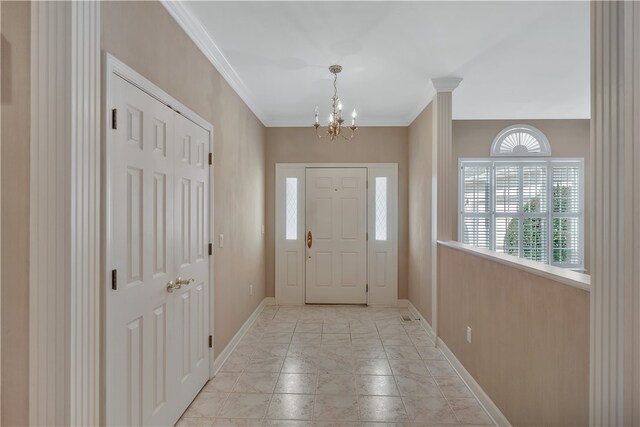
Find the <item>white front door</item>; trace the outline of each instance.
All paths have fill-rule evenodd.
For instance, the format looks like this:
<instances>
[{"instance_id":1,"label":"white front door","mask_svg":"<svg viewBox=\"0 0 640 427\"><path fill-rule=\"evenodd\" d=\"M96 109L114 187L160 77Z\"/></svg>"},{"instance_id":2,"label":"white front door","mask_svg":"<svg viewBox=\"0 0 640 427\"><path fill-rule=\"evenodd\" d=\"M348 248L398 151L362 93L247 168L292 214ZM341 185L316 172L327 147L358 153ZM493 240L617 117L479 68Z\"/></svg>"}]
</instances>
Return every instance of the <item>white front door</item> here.
<instances>
[{"instance_id":1,"label":"white front door","mask_svg":"<svg viewBox=\"0 0 640 427\"><path fill-rule=\"evenodd\" d=\"M112 425L173 425L208 378L209 353L207 349L208 332L208 264L207 246L209 205L208 200L208 132L186 119L144 92L119 77L113 77L113 108L117 109L117 129L108 129L112 134L108 155L110 228L107 235L113 281L107 296L106 322L107 334L107 424ZM171 293L166 286L180 277L190 282Z\"/></svg>"},{"instance_id":2,"label":"white front door","mask_svg":"<svg viewBox=\"0 0 640 427\"><path fill-rule=\"evenodd\" d=\"M306 168L306 232L305 236L306 258L306 303L343 304L365 304L367 300L367 168Z\"/></svg>"}]
</instances>

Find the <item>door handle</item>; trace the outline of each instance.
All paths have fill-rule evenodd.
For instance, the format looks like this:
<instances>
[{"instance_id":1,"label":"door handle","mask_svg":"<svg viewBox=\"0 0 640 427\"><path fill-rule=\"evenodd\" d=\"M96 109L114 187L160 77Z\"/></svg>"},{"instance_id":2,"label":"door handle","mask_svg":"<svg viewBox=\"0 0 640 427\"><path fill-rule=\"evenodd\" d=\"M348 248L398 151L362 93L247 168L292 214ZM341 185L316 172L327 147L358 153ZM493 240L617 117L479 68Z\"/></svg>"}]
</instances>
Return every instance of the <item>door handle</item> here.
<instances>
[{"instance_id":1,"label":"door handle","mask_svg":"<svg viewBox=\"0 0 640 427\"><path fill-rule=\"evenodd\" d=\"M175 281L176 285L187 285L195 281L195 279L193 278L187 279L183 279L180 277L178 277Z\"/></svg>"},{"instance_id":2,"label":"door handle","mask_svg":"<svg viewBox=\"0 0 640 427\"><path fill-rule=\"evenodd\" d=\"M183 285L187 285L195 281L195 279L193 278L187 279L183 279L179 277L174 281L176 282L172 281L168 282L166 289L167 289L167 292L172 293L176 290L180 290Z\"/></svg>"},{"instance_id":3,"label":"door handle","mask_svg":"<svg viewBox=\"0 0 640 427\"><path fill-rule=\"evenodd\" d=\"M311 248L312 246L312 242L313 240L311 231L308 231L307 238L307 244L308 248Z\"/></svg>"}]
</instances>

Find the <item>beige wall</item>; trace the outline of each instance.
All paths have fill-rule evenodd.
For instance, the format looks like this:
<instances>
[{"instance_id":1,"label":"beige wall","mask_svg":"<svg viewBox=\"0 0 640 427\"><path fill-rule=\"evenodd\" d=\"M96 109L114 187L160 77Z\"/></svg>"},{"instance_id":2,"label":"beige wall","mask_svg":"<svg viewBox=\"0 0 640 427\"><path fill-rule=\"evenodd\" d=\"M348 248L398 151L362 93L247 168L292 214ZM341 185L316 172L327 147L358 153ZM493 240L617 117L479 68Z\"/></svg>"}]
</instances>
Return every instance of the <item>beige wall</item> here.
<instances>
[{"instance_id":1,"label":"beige wall","mask_svg":"<svg viewBox=\"0 0 640 427\"><path fill-rule=\"evenodd\" d=\"M439 282L438 303L438 330L441 338L513 425L548 426L588 426L589 363L589 327L590 297L589 292L563 284L511 267L450 248L439 246L438 278ZM466 341L466 326L472 327L472 343Z\"/></svg>"},{"instance_id":2,"label":"beige wall","mask_svg":"<svg viewBox=\"0 0 640 427\"><path fill-rule=\"evenodd\" d=\"M432 251L431 247L432 225L431 219L432 199L432 159L433 137L433 108L431 102L408 128L409 184L409 235L408 276L409 280L408 293L409 299L432 326L432 273L431 264Z\"/></svg>"},{"instance_id":3,"label":"beige wall","mask_svg":"<svg viewBox=\"0 0 640 427\"><path fill-rule=\"evenodd\" d=\"M215 315L214 347L218 355L265 296L265 243L261 230L264 223L265 155L266 132L264 127L183 31L159 2L102 2L102 49L112 54L173 96L214 125L215 235L224 234L224 248L214 248L215 272ZM249 285L254 285L254 295L249 295Z\"/></svg>"},{"instance_id":4,"label":"beige wall","mask_svg":"<svg viewBox=\"0 0 640 427\"><path fill-rule=\"evenodd\" d=\"M575 157L584 158L585 174L585 200L584 233L585 267L588 271L589 261L589 242L590 170L590 120L522 120L518 121L500 120L454 120L452 129L454 170L455 176L453 181L455 194L454 198L456 206L453 210L453 237L457 240L458 226L457 194L458 188L458 159L466 157L489 157L491 145L495 137L500 131L508 126L521 123L529 124L541 130L547 137L550 143L553 157Z\"/></svg>"},{"instance_id":5,"label":"beige wall","mask_svg":"<svg viewBox=\"0 0 640 427\"><path fill-rule=\"evenodd\" d=\"M380 163L385 162L398 163L398 185L399 189L398 224L399 228L398 255L398 298L407 298L407 278L408 224L407 218L408 196L408 174L407 127L380 127L360 128L352 141L318 142L314 129L310 126L303 128L267 128L266 176L266 203L265 207L267 246L267 296L275 296L275 163Z\"/></svg>"},{"instance_id":6,"label":"beige wall","mask_svg":"<svg viewBox=\"0 0 640 427\"><path fill-rule=\"evenodd\" d=\"M29 321L28 281L29 267L29 194L30 88L30 4L26 2L3 2L1 4L1 55L2 59L1 126L1 186L2 272L1 342L2 354L0 369L1 396L0 424L4 426L28 425L28 362L29 358L28 343Z\"/></svg>"}]
</instances>

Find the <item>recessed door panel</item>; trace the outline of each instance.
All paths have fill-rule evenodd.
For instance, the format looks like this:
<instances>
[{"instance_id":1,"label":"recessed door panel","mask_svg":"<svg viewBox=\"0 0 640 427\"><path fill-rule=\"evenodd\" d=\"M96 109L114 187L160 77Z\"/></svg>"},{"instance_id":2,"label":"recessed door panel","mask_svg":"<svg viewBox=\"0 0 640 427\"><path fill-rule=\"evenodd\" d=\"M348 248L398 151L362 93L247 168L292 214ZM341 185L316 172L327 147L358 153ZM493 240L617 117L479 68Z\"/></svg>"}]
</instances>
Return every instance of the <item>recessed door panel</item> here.
<instances>
[{"instance_id":1,"label":"recessed door panel","mask_svg":"<svg viewBox=\"0 0 640 427\"><path fill-rule=\"evenodd\" d=\"M137 426L142 425L143 404L142 401L143 359L143 343L142 318L137 318L126 325L126 350L127 368L126 373L127 389L126 387L127 415L128 425L133 426Z\"/></svg>"},{"instance_id":2,"label":"recessed door panel","mask_svg":"<svg viewBox=\"0 0 640 427\"><path fill-rule=\"evenodd\" d=\"M179 296L180 303L180 324L181 344L179 348L181 349L182 373L182 381L184 382L191 372L191 307L190 290L187 290Z\"/></svg>"},{"instance_id":3,"label":"recessed door panel","mask_svg":"<svg viewBox=\"0 0 640 427\"><path fill-rule=\"evenodd\" d=\"M306 243L306 272L305 277L306 303L344 304L366 303L367 257L367 201L366 186L367 172L366 168L306 168L306 221L307 233L312 233Z\"/></svg>"},{"instance_id":4,"label":"recessed door panel","mask_svg":"<svg viewBox=\"0 0 640 427\"><path fill-rule=\"evenodd\" d=\"M341 275L340 286L343 287L356 287L358 283L358 277L359 279L358 271L360 266L358 265L360 260L357 252L342 252L340 255L340 267L339 271Z\"/></svg>"},{"instance_id":5,"label":"recessed door panel","mask_svg":"<svg viewBox=\"0 0 640 427\"><path fill-rule=\"evenodd\" d=\"M153 353L153 366L152 389L154 394L153 398L154 408L154 413L158 411L162 405L166 404L166 378L167 374L166 369L166 353L167 349L166 344L166 308L163 303L162 305L153 310L153 338L154 344L152 349Z\"/></svg>"},{"instance_id":6,"label":"recessed door panel","mask_svg":"<svg viewBox=\"0 0 640 427\"><path fill-rule=\"evenodd\" d=\"M387 286L388 274L387 276L388 261L387 263L388 252L375 252L375 283L372 285L378 287L383 287Z\"/></svg>"},{"instance_id":7,"label":"recessed door panel","mask_svg":"<svg viewBox=\"0 0 640 427\"><path fill-rule=\"evenodd\" d=\"M332 214L333 210L333 198L329 197L319 197L315 199L315 206L311 208L317 212L315 230L314 236L316 240L331 240L333 237L333 218Z\"/></svg>"},{"instance_id":8,"label":"recessed door panel","mask_svg":"<svg viewBox=\"0 0 640 427\"><path fill-rule=\"evenodd\" d=\"M286 282L287 286L299 286L298 267L298 253L294 251L286 251Z\"/></svg>"},{"instance_id":9,"label":"recessed door panel","mask_svg":"<svg viewBox=\"0 0 640 427\"><path fill-rule=\"evenodd\" d=\"M166 219L167 197L167 193L166 174L162 173L154 173L153 192L153 245L154 275L163 274L167 271L168 258L167 243L167 223Z\"/></svg>"},{"instance_id":10,"label":"recessed door panel","mask_svg":"<svg viewBox=\"0 0 640 427\"><path fill-rule=\"evenodd\" d=\"M340 213L341 231L341 238L344 240L358 240L359 226L358 223L363 215L359 215L358 208L359 210L359 200L356 198L341 198L340 203L341 209Z\"/></svg>"}]
</instances>

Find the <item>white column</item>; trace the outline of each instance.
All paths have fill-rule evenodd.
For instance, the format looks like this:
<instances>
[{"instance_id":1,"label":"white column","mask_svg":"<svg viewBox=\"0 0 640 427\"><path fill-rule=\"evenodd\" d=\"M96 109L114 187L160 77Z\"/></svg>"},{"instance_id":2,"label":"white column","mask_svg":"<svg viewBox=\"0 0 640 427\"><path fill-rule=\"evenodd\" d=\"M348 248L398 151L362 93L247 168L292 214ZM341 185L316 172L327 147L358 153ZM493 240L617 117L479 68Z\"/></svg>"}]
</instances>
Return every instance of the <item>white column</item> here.
<instances>
[{"instance_id":1,"label":"white column","mask_svg":"<svg viewBox=\"0 0 640 427\"><path fill-rule=\"evenodd\" d=\"M591 236L592 257L591 328L590 422L592 426L619 425L640 425L640 4L635 2L598 2L592 3L592 115L591 121L593 186Z\"/></svg>"},{"instance_id":2,"label":"white column","mask_svg":"<svg viewBox=\"0 0 640 427\"><path fill-rule=\"evenodd\" d=\"M463 79L455 77L436 78L431 81L436 93L433 99L433 130L432 175L432 261L432 328L437 337L438 333L438 306L437 253L437 240L451 240L453 233L451 217L452 213L452 203L455 199L455 189L452 184L452 93L458 86Z\"/></svg>"},{"instance_id":3,"label":"white column","mask_svg":"<svg viewBox=\"0 0 640 427\"><path fill-rule=\"evenodd\" d=\"M30 260L30 345L29 416L31 425L99 425L100 419L100 102L100 3L90 2L32 2L31 79Z\"/></svg>"}]
</instances>

